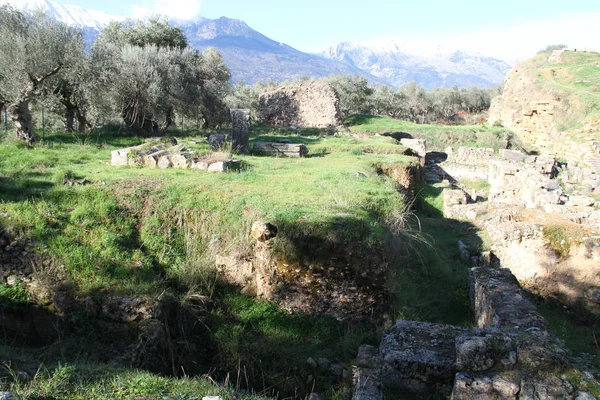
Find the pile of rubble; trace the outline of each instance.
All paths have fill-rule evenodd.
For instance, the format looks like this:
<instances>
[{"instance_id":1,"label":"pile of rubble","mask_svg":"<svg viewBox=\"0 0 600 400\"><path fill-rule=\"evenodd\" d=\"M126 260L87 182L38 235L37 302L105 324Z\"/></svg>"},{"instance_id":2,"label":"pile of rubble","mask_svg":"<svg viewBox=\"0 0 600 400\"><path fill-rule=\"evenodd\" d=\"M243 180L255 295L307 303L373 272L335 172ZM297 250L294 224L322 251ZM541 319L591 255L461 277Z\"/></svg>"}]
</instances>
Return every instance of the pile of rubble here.
<instances>
[{"instance_id":1,"label":"pile of rubble","mask_svg":"<svg viewBox=\"0 0 600 400\"><path fill-rule=\"evenodd\" d=\"M183 145L174 145L170 146L164 143L157 143L152 145L144 144L139 146L116 150L111 152L111 164L114 166L143 166L149 168L157 168L161 169L174 168L184 169L189 168L204 170L212 172L239 171L241 167L241 161L219 153L200 156L194 151L190 151Z\"/></svg>"}]
</instances>

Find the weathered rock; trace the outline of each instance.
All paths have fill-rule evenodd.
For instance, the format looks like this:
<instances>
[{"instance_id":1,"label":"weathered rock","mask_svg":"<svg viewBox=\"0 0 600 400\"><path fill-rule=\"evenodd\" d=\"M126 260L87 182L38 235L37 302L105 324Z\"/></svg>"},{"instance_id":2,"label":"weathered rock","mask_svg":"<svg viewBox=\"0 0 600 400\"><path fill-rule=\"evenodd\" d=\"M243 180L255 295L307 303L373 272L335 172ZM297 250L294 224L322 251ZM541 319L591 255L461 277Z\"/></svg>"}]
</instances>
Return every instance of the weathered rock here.
<instances>
[{"instance_id":1,"label":"weathered rock","mask_svg":"<svg viewBox=\"0 0 600 400\"><path fill-rule=\"evenodd\" d=\"M480 376L458 373L456 376L452 396L452 400L516 400L520 390L520 386L516 377L509 374L492 374L488 376Z\"/></svg>"},{"instance_id":2,"label":"weathered rock","mask_svg":"<svg viewBox=\"0 0 600 400\"><path fill-rule=\"evenodd\" d=\"M211 150L216 151L221 150L225 147L225 143L226 137L224 134L214 134L210 135L208 140Z\"/></svg>"},{"instance_id":3,"label":"weathered rock","mask_svg":"<svg viewBox=\"0 0 600 400\"><path fill-rule=\"evenodd\" d=\"M442 393L450 394L454 376L457 372L455 343L456 337L467 332L467 328L458 327L447 325L408 321L397 321L392 330L384 335L381 342L380 349L382 356L382 382L386 388L420 391L436 388Z\"/></svg>"},{"instance_id":4,"label":"weathered rock","mask_svg":"<svg viewBox=\"0 0 600 400\"><path fill-rule=\"evenodd\" d=\"M160 150L158 151L147 155L143 157L143 162L144 166L151 168L156 168L158 165L158 161L160 157L167 154L167 150Z\"/></svg>"},{"instance_id":5,"label":"weathered rock","mask_svg":"<svg viewBox=\"0 0 600 400\"><path fill-rule=\"evenodd\" d=\"M494 155L494 150L491 148L462 147L461 147L459 147L457 154L453 154L450 160L455 163L464 164L477 165L482 164L486 164L493 159Z\"/></svg>"},{"instance_id":6,"label":"weathered rock","mask_svg":"<svg viewBox=\"0 0 600 400\"><path fill-rule=\"evenodd\" d=\"M596 400L596 397L595 397L591 394L587 392L577 392L574 400Z\"/></svg>"},{"instance_id":7,"label":"weathered rock","mask_svg":"<svg viewBox=\"0 0 600 400\"><path fill-rule=\"evenodd\" d=\"M209 166L210 165L206 162L201 160L194 160L192 163L192 164L191 168L196 169L204 170L208 170Z\"/></svg>"},{"instance_id":8,"label":"weathered rock","mask_svg":"<svg viewBox=\"0 0 600 400\"><path fill-rule=\"evenodd\" d=\"M325 400L325 398L322 394L312 392L314 393L310 393L306 398L308 400Z\"/></svg>"},{"instance_id":9,"label":"weathered rock","mask_svg":"<svg viewBox=\"0 0 600 400\"><path fill-rule=\"evenodd\" d=\"M449 207L456 205L464 205L469 203L470 198L468 194L464 191L460 189L444 189L443 194L444 208Z\"/></svg>"},{"instance_id":10,"label":"weathered rock","mask_svg":"<svg viewBox=\"0 0 600 400\"><path fill-rule=\"evenodd\" d=\"M331 85L324 82L313 82L287 86L261 95L259 100L260 114L260 121L267 124L272 125L322 128L333 127L341 125L342 121L339 105L339 97Z\"/></svg>"},{"instance_id":11,"label":"weathered rock","mask_svg":"<svg viewBox=\"0 0 600 400\"><path fill-rule=\"evenodd\" d=\"M533 304L525 298L519 283L509 269L503 268L471 268L469 272L469 287L471 304L474 310L477 325L481 328L498 328L504 331L517 329L522 330L532 329L546 330L546 323Z\"/></svg>"},{"instance_id":12,"label":"weathered rock","mask_svg":"<svg viewBox=\"0 0 600 400\"><path fill-rule=\"evenodd\" d=\"M276 226L270 223L261 221L256 221L258 222L254 222L251 228L251 234L253 238L261 242L265 242L277 236L278 231Z\"/></svg>"},{"instance_id":13,"label":"weathered rock","mask_svg":"<svg viewBox=\"0 0 600 400\"><path fill-rule=\"evenodd\" d=\"M265 155L287 157L304 157L308 152L308 148L303 144L272 143L270 142L256 142L253 146L253 154L261 155Z\"/></svg>"},{"instance_id":14,"label":"weathered rock","mask_svg":"<svg viewBox=\"0 0 600 400\"><path fill-rule=\"evenodd\" d=\"M404 138L400 139L401 146L402 145L412 150L418 154L421 157L425 158L427 154L426 143L427 142L423 139L413 139Z\"/></svg>"},{"instance_id":15,"label":"weathered rock","mask_svg":"<svg viewBox=\"0 0 600 400\"><path fill-rule=\"evenodd\" d=\"M160 169L166 169L171 167L172 165L170 158L168 155L164 155L159 157L157 163L157 167Z\"/></svg>"},{"instance_id":16,"label":"weathered rock","mask_svg":"<svg viewBox=\"0 0 600 400\"><path fill-rule=\"evenodd\" d=\"M567 205L573 207L586 207L593 206L595 203L595 199L591 197L585 196L570 196Z\"/></svg>"},{"instance_id":17,"label":"weathered rock","mask_svg":"<svg viewBox=\"0 0 600 400\"><path fill-rule=\"evenodd\" d=\"M210 172L228 172L239 171L241 168L241 160L229 159L231 160L227 160L215 162L209 164L207 170Z\"/></svg>"},{"instance_id":18,"label":"weathered rock","mask_svg":"<svg viewBox=\"0 0 600 400\"><path fill-rule=\"evenodd\" d=\"M380 367L381 360L375 347L368 345L362 345L359 349L357 359L357 364L353 369L354 390L352 400L383 400L383 387L381 382Z\"/></svg>"},{"instance_id":19,"label":"weathered rock","mask_svg":"<svg viewBox=\"0 0 600 400\"><path fill-rule=\"evenodd\" d=\"M246 109L231 109L232 127L232 152L240 154L245 154L249 153L249 126L250 110Z\"/></svg>"},{"instance_id":20,"label":"weathered rock","mask_svg":"<svg viewBox=\"0 0 600 400\"><path fill-rule=\"evenodd\" d=\"M0 400L19 400L20 398L15 393L11 392L0 392Z\"/></svg>"},{"instance_id":21,"label":"weathered rock","mask_svg":"<svg viewBox=\"0 0 600 400\"><path fill-rule=\"evenodd\" d=\"M192 152L186 152L178 154L172 155L171 154L170 159L173 168L185 169L190 167L196 154Z\"/></svg>"},{"instance_id":22,"label":"weathered rock","mask_svg":"<svg viewBox=\"0 0 600 400\"><path fill-rule=\"evenodd\" d=\"M503 149L501 149L499 153L501 158L503 158L509 160L521 162L524 162L527 156L519 151Z\"/></svg>"},{"instance_id":23,"label":"weathered rock","mask_svg":"<svg viewBox=\"0 0 600 400\"><path fill-rule=\"evenodd\" d=\"M542 377L524 378L521 384L521 389L519 395L519 400L544 400L567 399L572 399L574 395L574 388L569 382L553 375L548 375L550 376Z\"/></svg>"}]
</instances>

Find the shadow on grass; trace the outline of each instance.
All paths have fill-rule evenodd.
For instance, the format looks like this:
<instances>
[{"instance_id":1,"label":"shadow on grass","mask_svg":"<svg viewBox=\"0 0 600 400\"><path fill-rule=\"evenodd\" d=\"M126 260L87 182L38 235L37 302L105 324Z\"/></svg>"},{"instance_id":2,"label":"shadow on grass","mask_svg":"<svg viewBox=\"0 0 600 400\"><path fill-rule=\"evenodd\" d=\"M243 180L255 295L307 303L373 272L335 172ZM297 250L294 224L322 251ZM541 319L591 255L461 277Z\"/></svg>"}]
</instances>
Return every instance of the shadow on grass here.
<instances>
[{"instance_id":1,"label":"shadow on grass","mask_svg":"<svg viewBox=\"0 0 600 400\"><path fill-rule=\"evenodd\" d=\"M0 201L13 202L18 202L29 199L33 197L39 197L51 189L54 185L53 181L41 179L48 174L38 172L18 171L20 172L4 177L0 176Z\"/></svg>"},{"instance_id":2,"label":"shadow on grass","mask_svg":"<svg viewBox=\"0 0 600 400\"><path fill-rule=\"evenodd\" d=\"M344 120L344 124L348 126L354 126L371 124L374 121L385 119L381 116L362 114L355 114L350 116L349 116Z\"/></svg>"}]
</instances>

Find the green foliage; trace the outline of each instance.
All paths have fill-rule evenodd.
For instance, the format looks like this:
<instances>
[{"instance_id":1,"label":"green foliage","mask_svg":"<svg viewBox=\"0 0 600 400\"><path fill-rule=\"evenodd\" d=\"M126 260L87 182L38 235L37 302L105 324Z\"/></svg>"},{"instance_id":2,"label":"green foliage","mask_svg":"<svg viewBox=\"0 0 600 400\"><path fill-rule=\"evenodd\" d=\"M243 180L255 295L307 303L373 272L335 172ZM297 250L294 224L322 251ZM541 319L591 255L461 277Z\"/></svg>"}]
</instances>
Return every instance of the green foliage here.
<instances>
[{"instance_id":1,"label":"green foliage","mask_svg":"<svg viewBox=\"0 0 600 400\"><path fill-rule=\"evenodd\" d=\"M543 233L544 243L547 248L553 250L557 256L561 257L568 257L570 252L571 244L570 238L566 235L564 227L557 225L548 225L543 228Z\"/></svg>"},{"instance_id":2,"label":"green foliage","mask_svg":"<svg viewBox=\"0 0 600 400\"><path fill-rule=\"evenodd\" d=\"M409 82L396 90L384 85L376 87L368 83L362 76L334 76L327 79L337 92L340 98L340 108L343 118L356 114L386 115L396 119L400 119L422 124L434 122L453 123L463 123L463 118L459 113L481 113L490 107L492 97L498 94L496 89L482 89L475 87L467 89L460 89L456 86L449 88L437 88L429 92L414 82Z\"/></svg>"},{"instance_id":3,"label":"green foliage","mask_svg":"<svg viewBox=\"0 0 600 400\"><path fill-rule=\"evenodd\" d=\"M562 49L567 48L567 46L563 44L556 44L552 45L549 45L542 49L537 52L537 54L550 53L555 50L559 50Z\"/></svg>"},{"instance_id":4,"label":"green foliage","mask_svg":"<svg viewBox=\"0 0 600 400\"><path fill-rule=\"evenodd\" d=\"M21 281L19 281L11 287L5 284L0 284L0 301L3 306L11 308L17 308L23 306L27 304L29 300L29 296L24 286Z\"/></svg>"},{"instance_id":5,"label":"green foliage","mask_svg":"<svg viewBox=\"0 0 600 400\"><path fill-rule=\"evenodd\" d=\"M31 381L25 382L16 380L3 385L3 389L10 390L22 398L46 398L72 400L101 400L109 398L128 400L147 398L166 400L191 400L200 399L205 396L217 395L226 400L240 399L245 400L266 400L268 397L236 391L230 385L219 386L205 377L191 378L186 377L176 378L159 376L148 372L110 367L105 365L74 363L64 363L51 367L42 367L35 375Z\"/></svg>"}]
</instances>

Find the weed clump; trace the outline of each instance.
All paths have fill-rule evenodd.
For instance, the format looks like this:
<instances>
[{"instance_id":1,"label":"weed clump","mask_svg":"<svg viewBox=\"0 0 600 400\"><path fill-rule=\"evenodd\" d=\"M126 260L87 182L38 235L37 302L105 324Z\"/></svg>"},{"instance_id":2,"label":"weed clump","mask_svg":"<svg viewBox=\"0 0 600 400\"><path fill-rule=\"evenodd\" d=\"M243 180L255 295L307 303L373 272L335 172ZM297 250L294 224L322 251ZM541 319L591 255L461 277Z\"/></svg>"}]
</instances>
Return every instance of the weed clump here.
<instances>
[{"instance_id":1,"label":"weed clump","mask_svg":"<svg viewBox=\"0 0 600 400\"><path fill-rule=\"evenodd\" d=\"M543 228L543 233L544 243L546 247L551 250L560 258L564 258L568 257L570 252L571 246L571 242L568 236L567 236L563 227L556 225L551 225Z\"/></svg>"}]
</instances>

